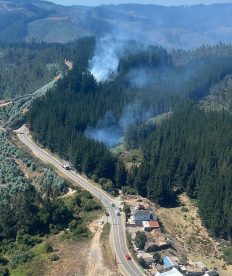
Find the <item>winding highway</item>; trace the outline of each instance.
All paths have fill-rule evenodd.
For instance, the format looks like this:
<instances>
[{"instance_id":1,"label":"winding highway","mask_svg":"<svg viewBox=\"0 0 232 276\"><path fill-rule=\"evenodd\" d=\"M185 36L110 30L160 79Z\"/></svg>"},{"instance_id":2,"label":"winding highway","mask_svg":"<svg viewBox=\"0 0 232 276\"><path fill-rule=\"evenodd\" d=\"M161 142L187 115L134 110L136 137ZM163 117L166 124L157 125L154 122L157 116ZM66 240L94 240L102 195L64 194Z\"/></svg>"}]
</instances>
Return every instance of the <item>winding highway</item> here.
<instances>
[{"instance_id":1,"label":"winding highway","mask_svg":"<svg viewBox=\"0 0 232 276\"><path fill-rule=\"evenodd\" d=\"M108 209L110 215L109 220L111 224L110 243L111 241L112 250L116 260L120 273L126 276L141 276L145 275L133 259L131 260L126 260L125 255L127 255L129 251L128 250L126 241L125 228L122 216L117 216L116 212L118 204L119 203L108 194L101 189L94 185L87 179L72 170L66 170L61 166L61 162L57 159L41 148L37 146L29 136L29 132L26 126L22 126L19 130L15 131L18 137L37 157L41 159L45 162L51 164L78 185L87 190L93 195L101 200L102 204ZM111 207L111 202L114 202L116 207Z\"/></svg>"}]
</instances>

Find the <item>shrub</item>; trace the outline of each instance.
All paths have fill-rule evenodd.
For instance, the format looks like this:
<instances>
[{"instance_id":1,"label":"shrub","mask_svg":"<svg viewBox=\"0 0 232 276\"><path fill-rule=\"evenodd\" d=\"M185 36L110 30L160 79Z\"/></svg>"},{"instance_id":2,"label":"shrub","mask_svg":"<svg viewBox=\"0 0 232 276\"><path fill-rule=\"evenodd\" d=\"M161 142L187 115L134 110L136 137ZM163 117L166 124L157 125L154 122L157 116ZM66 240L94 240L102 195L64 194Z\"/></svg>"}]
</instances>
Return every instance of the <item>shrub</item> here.
<instances>
[{"instance_id":1,"label":"shrub","mask_svg":"<svg viewBox=\"0 0 232 276\"><path fill-rule=\"evenodd\" d=\"M18 244L25 245L29 247L32 247L42 242L42 239L35 236L34 237L24 233L25 232L19 231L17 233L16 240Z\"/></svg>"},{"instance_id":2,"label":"shrub","mask_svg":"<svg viewBox=\"0 0 232 276\"><path fill-rule=\"evenodd\" d=\"M136 195L137 193L136 189L132 188L134 187L125 186L123 187L122 188L123 194L128 195L126 194L131 195Z\"/></svg>"},{"instance_id":3,"label":"shrub","mask_svg":"<svg viewBox=\"0 0 232 276\"><path fill-rule=\"evenodd\" d=\"M31 170L34 171L35 171L37 167L36 163L33 162L31 165Z\"/></svg>"},{"instance_id":4,"label":"shrub","mask_svg":"<svg viewBox=\"0 0 232 276\"><path fill-rule=\"evenodd\" d=\"M124 211L126 215L127 220L130 216L131 214L130 206L126 204L124 206Z\"/></svg>"},{"instance_id":5,"label":"shrub","mask_svg":"<svg viewBox=\"0 0 232 276\"><path fill-rule=\"evenodd\" d=\"M53 248L51 244L47 242L46 242L44 246L44 251L45 253L49 253L53 252Z\"/></svg>"},{"instance_id":6,"label":"shrub","mask_svg":"<svg viewBox=\"0 0 232 276\"><path fill-rule=\"evenodd\" d=\"M223 252L224 254L224 258L226 262L226 263L231 265L232 263L232 246L225 248Z\"/></svg>"},{"instance_id":7,"label":"shrub","mask_svg":"<svg viewBox=\"0 0 232 276\"><path fill-rule=\"evenodd\" d=\"M182 207L181 210L183 212L188 212L189 211L188 208L184 207Z\"/></svg>"},{"instance_id":8,"label":"shrub","mask_svg":"<svg viewBox=\"0 0 232 276\"><path fill-rule=\"evenodd\" d=\"M107 179L105 178L100 178L99 181L99 183L101 186L107 182Z\"/></svg>"},{"instance_id":9,"label":"shrub","mask_svg":"<svg viewBox=\"0 0 232 276\"><path fill-rule=\"evenodd\" d=\"M110 192L112 190L113 186L113 184L111 180L108 181L102 185L103 190Z\"/></svg>"},{"instance_id":10,"label":"shrub","mask_svg":"<svg viewBox=\"0 0 232 276\"><path fill-rule=\"evenodd\" d=\"M97 210L101 209L101 208L100 204L93 199L88 199L90 200L86 200L84 203L84 210L87 211Z\"/></svg>"},{"instance_id":11,"label":"shrub","mask_svg":"<svg viewBox=\"0 0 232 276\"><path fill-rule=\"evenodd\" d=\"M31 261L34 256L35 255L31 252L18 252L14 255L13 256L11 262L13 268L17 268L16 267L23 264L24 263Z\"/></svg>"},{"instance_id":12,"label":"shrub","mask_svg":"<svg viewBox=\"0 0 232 276\"><path fill-rule=\"evenodd\" d=\"M77 238L87 238L89 235L88 229L85 226L79 225L75 228L76 229L70 230L73 236Z\"/></svg>"},{"instance_id":13,"label":"shrub","mask_svg":"<svg viewBox=\"0 0 232 276\"><path fill-rule=\"evenodd\" d=\"M81 218L77 218L79 219L75 219L70 222L68 226L69 230L72 231L76 229L80 224L81 226L82 220Z\"/></svg>"},{"instance_id":14,"label":"shrub","mask_svg":"<svg viewBox=\"0 0 232 276\"><path fill-rule=\"evenodd\" d=\"M148 269L149 267L149 266L143 258L142 257L138 259L139 264L145 269Z\"/></svg>"},{"instance_id":15,"label":"shrub","mask_svg":"<svg viewBox=\"0 0 232 276\"><path fill-rule=\"evenodd\" d=\"M98 183L99 179L97 175L95 174L94 173L91 177L92 180L96 183Z\"/></svg>"},{"instance_id":16,"label":"shrub","mask_svg":"<svg viewBox=\"0 0 232 276\"><path fill-rule=\"evenodd\" d=\"M0 265L4 265L2 266L7 265L8 261L8 259L2 256L0 256Z\"/></svg>"},{"instance_id":17,"label":"shrub","mask_svg":"<svg viewBox=\"0 0 232 276\"><path fill-rule=\"evenodd\" d=\"M58 255L54 254L53 254L48 258L52 261L56 261L60 259L60 257Z\"/></svg>"},{"instance_id":18,"label":"shrub","mask_svg":"<svg viewBox=\"0 0 232 276\"><path fill-rule=\"evenodd\" d=\"M9 270L8 269L4 267L0 267L0 276L7 276L11 275L9 274Z\"/></svg>"},{"instance_id":19,"label":"shrub","mask_svg":"<svg viewBox=\"0 0 232 276\"><path fill-rule=\"evenodd\" d=\"M136 246L141 250L143 250L145 246L146 240L147 242L147 237L145 233L140 231L139 230L136 234L135 241Z\"/></svg>"}]
</instances>

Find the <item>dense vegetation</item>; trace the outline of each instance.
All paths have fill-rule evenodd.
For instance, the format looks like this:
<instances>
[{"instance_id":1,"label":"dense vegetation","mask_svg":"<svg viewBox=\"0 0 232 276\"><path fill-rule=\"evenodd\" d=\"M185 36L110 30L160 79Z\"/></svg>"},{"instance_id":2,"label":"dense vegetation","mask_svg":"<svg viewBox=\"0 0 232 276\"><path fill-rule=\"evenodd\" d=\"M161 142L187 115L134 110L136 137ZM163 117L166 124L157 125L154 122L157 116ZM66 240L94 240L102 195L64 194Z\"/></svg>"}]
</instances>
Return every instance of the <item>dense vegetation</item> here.
<instances>
[{"instance_id":1,"label":"dense vegetation","mask_svg":"<svg viewBox=\"0 0 232 276\"><path fill-rule=\"evenodd\" d=\"M0 99L10 99L26 95L35 91L56 77L60 73L64 73L68 70L65 66L65 59L71 60L75 60L76 56L76 51L82 51L79 47L80 44L76 41L62 45L64 44L26 43L17 44L15 43L0 43ZM94 46L94 39L88 39L93 41L92 42Z\"/></svg>"},{"instance_id":2,"label":"dense vegetation","mask_svg":"<svg viewBox=\"0 0 232 276\"><path fill-rule=\"evenodd\" d=\"M45 84L55 77L58 73L62 64L64 63L64 59L60 53L58 55L58 46L52 45L48 46L42 45L26 45L0 44L0 98L12 98L20 96L31 93L38 89L41 86Z\"/></svg>"},{"instance_id":3,"label":"dense vegetation","mask_svg":"<svg viewBox=\"0 0 232 276\"><path fill-rule=\"evenodd\" d=\"M177 193L185 191L190 197L198 199L200 212L203 221L212 233L229 237L231 233L231 203L230 166L231 116L226 113L205 112L185 103L190 99L197 102L209 94L211 88L216 89L218 83L231 73L232 63L232 47L221 44L213 47L203 47L194 51L174 51L170 53L161 48L152 46L144 47L135 43L132 51L126 51L119 63L118 74L115 80L102 83L96 83L95 79L87 70L88 59L93 55L85 46L85 58L81 67L79 63L64 79L59 81L55 89L33 103L29 116L34 138L52 150L71 161L79 172L83 172L97 181L108 191L122 187L126 193L138 193L162 204L171 204L175 202ZM143 161L140 167L134 166L127 173L122 162L112 156L108 149L101 140L109 147L112 136L118 139L124 135L126 149L142 149ZM165 112L166 116L157 124L153 117ZM152 76L147 78L143 76Z\"/></svg>"},{"instance_id":4,"label":"dense vegetation","mask_svg":"<svg viewBox=\"0 0 232 276\"><path fill-rule=\"evenodd\" d=\"M118 75L114 81L102 83L96 83L95 79L88 71L88 61L92 58L94 46L93 41L85 39L79 42L82 50L76 52L76 58L77 62L70 73L57 83L55 89L33 103L28 117L33 131L34 138L52 150L71 161L79 172L83 172L89 175L95 175L99 178L109 178L113 181L114 187L119 187L123 184L116 181L116 161L104 145L92 139L103 141L111 147L111 140L117 140L126 132L128 137L132 136L133 125L137 125L158 114L172 110L178 97L189 97L195 99L199 99L203 97L211 86L232 71L232 52L231 47L221 46L225 53L223 58L216 47L202 48L193 53L189 52L189 61L181 65L177 63L177 53L170 54L165 50L159 47L151 46L145 47L128 42L129 47L120 61ZM141 71L146 73L150 78L144 80ZM150 129L144 129L145 133L140 135L146 136ZM185 53L180 51L180 60Z\"/></svg>"},{"instance_id":5,"label":"dense vegetation","mask_svg":"<svg viewBox=\"0 0 232 276\"><path fill-rule=\"evenodd\" d=\"M185 192L192 198L198 199L199 210L204 223L211 232L217 236L231 237L232 231L232 220L231 216L232 200L231 196L232 192L231 180L232 178L231 147L232 135L231 137L232 118L230 114L225 112L208 112L202 111L193 105L189 104L175 111L172 117L163 122L142 144L143 154L144 159L142 164L135 174L133 186L137 188L142 195L147 196L151 199L162 204L170 204L175 202L177 193Z\"/></svg>"},{"instance_id":6,"label":"dense vegetation","mask_svg":"<svg viewBox=\"0 0 232 276\"><path fill-rule=\"evenodd\" d=\"M8 275L8 271L16 269L27 262L33 261L34 257L38 258L33 248L38 244L46 240L46 235L57 233L64 229L69 228L70 230L66 235L67 238L81 239L89 235L86 225L91 218L90 211L98 210L102 207L93 198L89 193L78 189L74 196L65 198L61 197L68 189L68 184L49 169L43 168L21 151L16 148L9 140L5 133L0 132L0 211L0 275Z\"/></svg>"}]
</instances>

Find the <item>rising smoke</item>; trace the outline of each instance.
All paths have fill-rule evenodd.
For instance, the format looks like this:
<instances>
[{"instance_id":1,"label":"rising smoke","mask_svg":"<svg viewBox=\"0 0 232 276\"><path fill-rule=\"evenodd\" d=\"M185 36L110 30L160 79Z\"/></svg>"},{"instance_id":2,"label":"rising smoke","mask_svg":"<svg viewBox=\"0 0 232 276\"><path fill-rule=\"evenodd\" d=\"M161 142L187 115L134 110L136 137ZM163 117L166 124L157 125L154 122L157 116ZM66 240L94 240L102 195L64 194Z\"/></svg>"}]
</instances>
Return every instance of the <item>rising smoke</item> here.
<instances>
[{"instance_id":1,"label":"rising smoke","mask_svg":"<svg viewBox=\"0 0 232 276\"><path fill-rule=\"evenodd\" d=\"M118 121L112 112L107 112L99 121L96 128L90 127L86 129L85 134L86 136L91 138L97 141L102 142L110 148L112 148L119 144L123 137L124 133L128 126L137 124L147 120L152 116L152 111L148 109L145 113L143 107L140 101L136 100L132 103L124 108L122 115Z\"/></svg>"},{"instance_id":2,"label":"rising smoke","mask_svg":"<svg viewBox=\"0 0 232 276\"><path fill-rule=\"evenodd\" d=\"M111 35L107 35L98 40L97 43L96 48L93 59L91 60L89 64L89 68L90 72L94 75L95 79L99 82L101 81L105 81L114 77L117 72L118 67L119 63L119 59L123 52L125 45L123 40L115 38Z\"/></svg>"},{"instance_id":3,"label":"rising smoke","mask_svg":"<svg viewBox=\"0 0 232 276\"><path fill-rule=\"evenodd\" d=\"M154 82L154 70L152 70L147 68L141 67L139 68L135 68L131 69L127 75L127 80L131 87L134 88L141 88L152 85Z\"/></svg>"},{"instance_id":4,"label":"rising smoke","mask_svg":"<svg viewBox=\"0 0 232 276\"><path fill-rule=\"evenodd\" d=\"M152 116L151 110L147 110L144 113L144 108L141 101L135 99L132 103L125 107L120 118L118 118L109 110L99 121L96 127L88 127L85 132L86 136L103 143L110 148L115 147L121 140L128 126L137 124L147 120ZM109 35L101 38L97 43L94 56L89 63L89 69L98 82L102 82L115 79L113 78L118 74L119 59L129 51L129 53L136 52L136 46L144 47L144 45L134 43L131 48L131 41L118 36ZM135 68L132 68L125 77L125 79L132 88L140 88L151 85L154 81L153 74L154 72L150 69L142 67Z\"/></svg>"}]
</instances>

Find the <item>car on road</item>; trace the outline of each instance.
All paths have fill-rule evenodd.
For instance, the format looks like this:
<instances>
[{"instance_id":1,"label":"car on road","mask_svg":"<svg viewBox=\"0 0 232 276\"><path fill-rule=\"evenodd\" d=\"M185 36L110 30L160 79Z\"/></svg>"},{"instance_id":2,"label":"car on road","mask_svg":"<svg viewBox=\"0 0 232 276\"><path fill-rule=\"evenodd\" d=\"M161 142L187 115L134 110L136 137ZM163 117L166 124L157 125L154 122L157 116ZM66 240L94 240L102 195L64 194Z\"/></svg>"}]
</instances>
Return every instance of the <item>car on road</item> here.
<instances>
[{"instance_id":1,"label":"car on road","mask_svg":"<svg viewBox=\"0 0 232 276\"><path fill-rule=\"evenodd\" d=\"M101 219L99 222L100 225L103 225L104 223L103 219L102 221Z\"/></svg>"},{"instance_id":2,"label":"car on road","mask_svg":"<svg viewBox=\"0 0 232 276\"><path fill-rule=\"evenodd\" d=\"M105 212L106 217L107 216L109 216L109 211L107 209Z\"/></svg>"},{"instance_id":3,"label":"car on road","mask_svg":"<svg viewBox=\"0 0 232 276\"><path fill-rule=\"evenodd\" d=\"M110 205L113 207L115 207L115 204L112 202L110 202Z\"/></svg>"},{"instance_id":4,"label":"car on road","mask_svg":"<svg viewBox=\"0 0 232 276\"><path fill-rule=\"evenodd\" d=\"M116 213L117 216L120 216L121 214L119 210L117 210Z\"/></svg>"},{"instance_id":5,"label":"car on road","mask_svg":"<svg viewBox=\"0 0 232 276\"><path fill-rule=\"evenodd\" d=\"M61 166L66 170L70 170L70 165L69 164L61 163Z\"/></svg>"},{"instance_id":6,"label":"car on road","mask_svg":"<svg viewBox=\"0 0 232 276\"><path fill-rule=\"evenodd\" d=\"M131 260L131 258L129 254L126 254L125 256L126 260Z\"/></svg>"},{"instance_id":7,"label":"car on road","mask_svg":"<svg viewBox=\"0 0 232 276\"><path fill-rule=\"evenodd\" d=\"M118 207L118 209L121 213L122 212L122 208L120 207Z\"/></svg>"}]
</instances>

